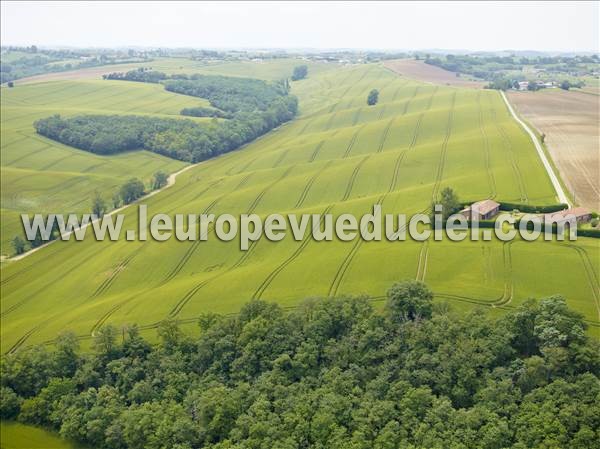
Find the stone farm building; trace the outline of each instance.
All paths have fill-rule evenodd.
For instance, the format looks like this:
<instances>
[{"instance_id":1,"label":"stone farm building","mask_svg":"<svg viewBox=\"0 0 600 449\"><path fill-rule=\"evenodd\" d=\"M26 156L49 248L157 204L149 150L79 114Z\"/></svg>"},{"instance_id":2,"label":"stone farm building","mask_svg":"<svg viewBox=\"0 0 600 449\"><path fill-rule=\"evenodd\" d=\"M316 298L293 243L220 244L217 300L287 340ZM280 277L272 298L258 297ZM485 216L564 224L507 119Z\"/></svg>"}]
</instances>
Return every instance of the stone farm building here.
<instances>
[{"instance_id":1,"label":"stone farm building","mask_svg":"<svg viewBox=\"0 0 600 449\"><path fill-rule=\"evenodd\" d=\"M566 209L561 211L547 214L544 216L549 219L558 223L562 222L567 220L567 216L573 215L576 219L577 223L586 223L592 220L591 211L583 207L576 207L574 208Z\"/></svg>"},{"instance_id":2,"label":"stone farm building","mask_svg":"<svg viewBox=\"0 0 600 449\"><path fill-rule=\"evenodd\" d=\"M459 213L465 216L469 221L473 214L477 213L478 220L486 220L491 218L498 214L500 208L500 204L490 199L479 201L474 203L470 206L463 209Z\"/></svg>"}]
</instances>

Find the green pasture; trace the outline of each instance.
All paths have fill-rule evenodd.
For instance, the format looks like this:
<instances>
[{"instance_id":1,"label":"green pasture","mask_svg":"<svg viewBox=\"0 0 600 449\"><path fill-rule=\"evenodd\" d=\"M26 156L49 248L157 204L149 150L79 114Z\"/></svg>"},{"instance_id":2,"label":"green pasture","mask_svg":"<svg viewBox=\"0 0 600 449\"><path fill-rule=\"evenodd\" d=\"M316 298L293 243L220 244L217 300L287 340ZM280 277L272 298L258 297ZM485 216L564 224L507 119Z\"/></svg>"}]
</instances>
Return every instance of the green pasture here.
<instances>
[{"instance_id":1,"label":"green pasture","mask_svg":"<svg viewBox=\"0 0 600 449\"><path fill-rule=\"evenodd\" d=\"M178 117L181 108L197 105L208 105L207 101L167 92L161 86L149 84L98 80L81 80L77 81L59 81L31 84L1 89L1 154L2 254L11 254L10 240L16 235L22 234L19 213L89 212L91 196L95 190L102 192L108 201L125 180L135 176L148 182L154 172L160 170L175 172L186 164L145 150L112 156L96 155L69 147L35 134L32 124L35 120L57 113L65 116L81 114L143 114Z\"/></svg>"},{"instance_id":2,"label":"green pasture","mask_svg":"<svg viewBox=\"0 0 600 449\"><path fill-rule=\"evenodd\" d=\"M415 278L427 281L438 297L459 309L485 305L500 310L516 306L529 297L564 293L573 308L583 313L596 331L600 324L598 274L600 269L598 240L581 239L574 243L548 242L418 242L306 241L296 242L289 235L277 244L263 238L241 253L238 241L220 242L212 233L207 242L180 242L174 239L164 242L95 242L91 237L82 242L58 242L18 262L2 266L2 352L35 343L50 342L61 330L72 329L87 343L97 328L109 323L119 326L136 322L151 336L156 323L170 316L191 324L204 312L234 313L252 297L273 300L292 308L305 297L363 293L379 301L393 281ZM301 116L240 150L206 161L178 176L176 185L145 201L150 213L254 213L265 216L271 213L300 213L365 214L379 201L387 214L424 212L443 188L451 185L465 201L493 198L506 201L539 204L556 203L555 193L529 138L509 115L498 92L436 86L402 78L375 64L325 69L293 84L293 93L300 98ZM124 229L137 229L137 209L127 209ZM380 89L379 103L371 108L366 105L367 93L374 88ZM153 102L139 113L169 113L170 109ZM58 99L81 86L74 82L52 98ZM107 109L118 110L118 105L109 105L108 90L101 95ZM11 170L27 170L22 165ZM124 157L149 157L137 154Z\"/></svg>"},{"instance_id":3,"label":"green pasture","mask_svg":"<svg viewBox=\"0 0 600 449\"><path fill-rule=\"evenodd\" d=\"M55 433L36 427L14 422L0 421L0 449L83 449L84 447L75 444L62 439Z\"/></svg>"}]
</instances>

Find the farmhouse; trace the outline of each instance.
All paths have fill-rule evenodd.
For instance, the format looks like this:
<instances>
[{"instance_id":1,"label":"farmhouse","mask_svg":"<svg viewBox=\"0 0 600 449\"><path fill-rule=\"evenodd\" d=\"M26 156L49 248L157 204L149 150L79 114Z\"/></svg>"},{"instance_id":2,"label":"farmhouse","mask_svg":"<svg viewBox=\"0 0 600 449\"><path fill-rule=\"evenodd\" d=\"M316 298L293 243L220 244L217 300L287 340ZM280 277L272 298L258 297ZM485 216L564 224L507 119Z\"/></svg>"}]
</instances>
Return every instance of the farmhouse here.
<instances>
[{"instance_id":1,"label":"farmhouse","mask_svg":"<svg viewBox=\"0 0 600 449\"><path fill-rule=\"evenodd\" d=\"M588 223L591 219L591 211L583 207L577 207L573 208L567 209L557 212L546 214L545 217L547 219L559 223L563 221L566 221L568 216L575 216L577 223Z\"/></svg>"},{"instance_id":2,"label":"farmhouse","mask_svg":"<svg viewBox=\"0 0 600 449\"><path fill-rule=\"evenodd\" d=\"M478 220L482 220L489 219L493 217L499 213L500 204L492 200L488 199L487 200L479 201L474 203L470 206L465 208L458 213L464 215L467 219L471 219L472 214L477 214Z\"/></svg>"}]
</instances>

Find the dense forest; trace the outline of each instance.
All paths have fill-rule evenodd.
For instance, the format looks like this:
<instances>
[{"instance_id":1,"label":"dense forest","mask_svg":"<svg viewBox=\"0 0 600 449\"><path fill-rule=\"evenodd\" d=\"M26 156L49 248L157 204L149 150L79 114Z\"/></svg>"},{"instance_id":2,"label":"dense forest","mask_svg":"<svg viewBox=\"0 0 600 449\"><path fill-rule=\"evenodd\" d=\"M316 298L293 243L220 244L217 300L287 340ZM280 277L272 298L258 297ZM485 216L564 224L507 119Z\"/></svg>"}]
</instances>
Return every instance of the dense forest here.
<instances>
[{"instance_id":1,"label":"dense forest","mask_svg":"<svg viewBox=\"0 0 600 449\"><path fill-rule=\"evenodd\" d=\"M255 300L246 304L236 316L205 314L198 320L200 331L184 334L175 321L163 321L158 328L159 342L153 346L142 338L136 325L119 329L107 325L95 334L91 353L80 353L76 336L62 333L53 349L34 347L3 357L1 417L58 429L61 435L100 448L178 449L191 448L235 449L364 448L384 449L401 448L600 448L600 382L600 359L596 342L586 337L586 325L580 316L569 309L561 296L529 301L497 318L482 310L458 314L442 303L432 304L433 293L421 282L396 283L388 292L386 307L378 311L363 297L313 299L288 312L276 304Z\"/></svg>"},{"instance_id":2,"label":"dense forest","mask_svg":"<svg viewBox=\"0 0 600 449\"><path fill-rule=\"evenodd\" d=\"M214 120L209 123L202 123L187 119L169 119L145 116L87 115L64 118L57 115L36 121L34 127L38 133L65 144L98 154L108 154L137 149L144 149L189 162L197 162L235 149L293 118L297 111L298 106L296 97L289 95L286 82L270 83L255 79L196 75L191 79L171 79L164 83L166 89L175 92L208 99L215 110L213 117L230 117L226 120ZM147 82L160 77L156 72L145 70L137 70L125 73L121 79L141 78L134 80ZM211 110L207 108L192 108L181 111L184 116L208 116Z\"/></svg>"}]
</instances>

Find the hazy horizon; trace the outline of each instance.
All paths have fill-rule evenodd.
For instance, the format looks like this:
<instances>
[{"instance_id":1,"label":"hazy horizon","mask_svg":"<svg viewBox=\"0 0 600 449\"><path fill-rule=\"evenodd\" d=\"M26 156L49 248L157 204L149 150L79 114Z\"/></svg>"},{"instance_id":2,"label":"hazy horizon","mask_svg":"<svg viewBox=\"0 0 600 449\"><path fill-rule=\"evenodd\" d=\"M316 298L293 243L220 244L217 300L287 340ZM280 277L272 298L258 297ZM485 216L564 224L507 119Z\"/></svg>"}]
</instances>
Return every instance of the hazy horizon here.
<instances>
[{"instance_id":1,"label":"hazy horizon","mask_svg":"<svg viewBox=\"0 0 600 449\"><path fill-rule=\"evenodd\" d=\"M598 39L600 7L598 2L513 3L493 2L428 2L424 3L364 2L145 2L23 2L3 1L1 6L2 26L2 45L87 48L178 48L323 50L334 49L418 51L431 50L483 52L499 51L580 52L598 52L600 44Z\"/></svg>"}]
</instances>

